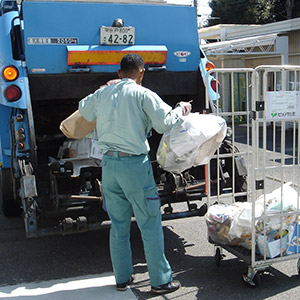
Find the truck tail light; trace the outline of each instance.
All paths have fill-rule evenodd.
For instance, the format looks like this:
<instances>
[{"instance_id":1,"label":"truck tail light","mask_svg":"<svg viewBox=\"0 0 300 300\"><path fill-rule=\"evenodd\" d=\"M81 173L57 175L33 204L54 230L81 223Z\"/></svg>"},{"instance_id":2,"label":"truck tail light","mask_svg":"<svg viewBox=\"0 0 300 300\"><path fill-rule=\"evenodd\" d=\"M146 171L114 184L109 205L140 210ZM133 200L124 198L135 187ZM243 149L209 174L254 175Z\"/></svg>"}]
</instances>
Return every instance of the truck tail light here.
<instances>
[{"instance_id":1,"label":"truck tail light","mask_svg":"<svg viewBox=\"0 0 300 300\"><path fill-rule=\"evenodd\" d=\"M10 85L5 89L4 94L5 97L8 102L12 102L16 101L20 99L22 94L20 88L18 86L14 85Z\"/></svg>"},{"instance_id":2,"label":"truck tail light","mask_svg":"<svg viewBox=\"0 0 300 300\"><path fill-rule=\"evenodd\" d=\"M206 69L207 73L208 72L213 69L215 68L215 66L212 62L208 61L206 63L206 67L205 65Z\"/></svg>"},{"instance_id":3,"label":"truck tail light","mask_svg":"<svg viewBox=\"0 0 300 300\"><path fill-rule=\"evenodd\" d=\"M220 84L219 81L215 80L217 79L212 79L210 85L211 83L211 86L214 91L215 92L219 92L220 88Z\"/></svg>"},{"instance_id":4,"label":"truck tail light","mask_svg":"<svg viewBox=\"0 0 300 300\"><path fill-rule=\"evenodd\" d=\"M13 81L17 79L19 75L18 69L14 66L8 66L4 68L2 73L3 77L6 81Z\"/></svg>"}]
</instances>

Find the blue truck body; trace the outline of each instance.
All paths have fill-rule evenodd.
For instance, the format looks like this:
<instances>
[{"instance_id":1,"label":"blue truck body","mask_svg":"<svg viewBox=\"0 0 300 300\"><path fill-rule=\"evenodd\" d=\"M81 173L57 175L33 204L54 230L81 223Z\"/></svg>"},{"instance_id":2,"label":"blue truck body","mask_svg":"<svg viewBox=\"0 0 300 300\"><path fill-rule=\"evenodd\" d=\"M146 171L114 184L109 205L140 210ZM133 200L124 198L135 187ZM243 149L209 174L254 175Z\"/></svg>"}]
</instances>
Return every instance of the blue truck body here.
<instances>
[{"instance_id":1,"label":"blue truck body","mask_svg":"<svg viewBox=\"0 0 300 300\"><path fill-rule=\"evenodd\" d=\"M55 2L50 5L46 2L23 2L24 34L25 48L27 65L29 74L35 69L39 69L46 74L56 74L69 72L71 67L67 65L66 55L72 45L73 50L84 51L88 49L95 51L143 51L143 46L151 52L151 46L163 46L167 48L166 71L197 71L200 59L197 26L194 7L161 5L149 5L101 3L101 12L99 12L99 3L91 3ZM100 26L111 26L115 18L123 18L125 26L135 27L135 35L136 45L114 46L100 45ZM69 39L70 44L28 44L32 38L58 38ZM103 65L90 65L91 72L116 72L118 68L118 63ZM184 62L180 62L180 57L175 56L173 52L187 50L191 53ZM68 26L69 22L73 26Z\"/></svg>"},{"instance_id":2,"label":"blue truck body","mask_svg":"<svg viewBox=\"0 0 300 300\"><path fill-rule=\"evenodd\" d=\"M59 123L76 110L80 99L93 92L101 85L116 77L121 57L127 53L137 53L144 57L146 70L143 84L156 92L171 106L182 100L193 100L193 111L202 111L205 107L205 89L204 85L206 56L199 47L195 7L168 5L160 1L126 1L85 1L43 1L25 0L21 2L2 0L0 7L0 179L2 210L6 216L16 215L23 212L27 237L35 237L48 234L77 232L100 228L102 223L109 218L102 208L101 179L101 168L95 165L80 169L80 173L75 176L73 162L59 159L57 153L66 140L59 128ZM170 174L162 170L155 161L155 154L160 137L157 133L150 138L154 172L163 205L166 205L164 218L172 218L206 214L206 206L202 200L205 196L203 168L199 167L183 174ZM174 213L170 204L175 202L187 202L188 208L186 212ZM189 202L193 200L201 201L200 206ZM193 183L193 192L189 194L188 189Z\"/></svg>"}]
</instances>

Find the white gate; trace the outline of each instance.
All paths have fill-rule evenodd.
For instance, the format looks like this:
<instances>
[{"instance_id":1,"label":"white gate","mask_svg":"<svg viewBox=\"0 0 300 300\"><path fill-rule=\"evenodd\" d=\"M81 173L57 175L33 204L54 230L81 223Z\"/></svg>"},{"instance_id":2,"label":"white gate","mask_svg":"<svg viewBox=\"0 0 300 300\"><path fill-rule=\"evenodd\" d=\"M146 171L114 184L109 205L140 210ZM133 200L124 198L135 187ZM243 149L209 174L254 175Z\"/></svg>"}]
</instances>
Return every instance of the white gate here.
<instances>
[{"instance_id":1,"label":"white gate","mask_svg":"<svg viewBox=\"0 0 300 300\"><path fill-rule=\"evenodd\" d=\"M220 148L216 155L217 168L208 167L208 178L211 179L207 181L208 189L208 206L216 202L229 201L233 202L249 197L249 186L243 182L244 177L248 181L251 174L246 166L251 159L251 146L250 142L251 136L251 119L252 113L253 97L255 90L255 69L238 69L213 69L214 76L219 84L217 87L216 95L212 95L206 90L206 108L212 110L214 114L223 117L227 123L229 137L225 140L225 144L226 149ZM220 171L215 174L211 174L215 168ZM210 162L215 164L215 159Z\"/></svg>"},{"instance_id":2,"label":"white gate","mask_svg":"<svg viewBox=\"0 0 300 300\"><path fill-rule=\"evenodd\" d=\"M232 153L222 153L222 147L216 155L216 161L219 166L216 184L216 191L213 190L214 182L208 168L208 207L214 203L222 203L226 206L239 206L238 212L233 216L226 216L232 219L231 226L227 231L229 237L225 243L221 238L216 241L211 240L216 246L216 263L222 259L221 251L223 248L241 258L249 265L247 275L242 276L247 285L254 286L258 283L260 271L264 269L274 262L288 260L299 257L300 249L299 239L300 235L299 224L300 166L299 162L300 152L299 140L300 104L300 66L261 66L254 69L214 69L215 77L220 83L217 100L211 101L207 91L207 107L214 107L212 112L225 118L232 132ZM247 177L247 187L241 188L239 181L240 173ZM232 178L226 187L226 169ZM232 204L246 197L248 203L240 204ZM236 232L235 240L229 235ZM298 259L298 272L300 272L300 264Z\"/></svg>"}]
</instances>

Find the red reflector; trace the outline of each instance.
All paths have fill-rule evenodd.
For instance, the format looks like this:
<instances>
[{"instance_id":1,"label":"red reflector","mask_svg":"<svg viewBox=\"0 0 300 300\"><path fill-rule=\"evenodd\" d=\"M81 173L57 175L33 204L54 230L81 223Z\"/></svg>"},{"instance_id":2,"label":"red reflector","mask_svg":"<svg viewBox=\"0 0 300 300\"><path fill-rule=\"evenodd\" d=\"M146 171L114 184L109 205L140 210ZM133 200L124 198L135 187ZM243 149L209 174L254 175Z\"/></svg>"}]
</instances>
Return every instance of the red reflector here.
<instances>
[{"instance_id":1,"label":"red reflector","mask_svg":"<svg viewBox=\"0 0 300 300\"><path fill-rule=\"evenodd\" d=\"M212 79L211 82L211 86L214 91L217 92L220 90L220 84L216 79Z\"/></svg>"},{"instance_id":2,"label":"red reflector","mask_svg":"<svg viewBox=\"0 0 300 300\"><path fill-rule=\"evenodd\" d=\"M18 143L17 147L19 148L17 149L23 149L24 148L24 144L22 143Z\"/></svg>"},{"instance_id":3,"label":"red reflector","mask_svg":"<svg viewBox=\"0 0 300 300\"><path fill-rule=\"evenodd\" d=\"M15 85L10 85L5 89L4 94L5 97L8 102L13 102L19 100L21 97L21 91L19 87Z\"/></svg>"}]
</instances>

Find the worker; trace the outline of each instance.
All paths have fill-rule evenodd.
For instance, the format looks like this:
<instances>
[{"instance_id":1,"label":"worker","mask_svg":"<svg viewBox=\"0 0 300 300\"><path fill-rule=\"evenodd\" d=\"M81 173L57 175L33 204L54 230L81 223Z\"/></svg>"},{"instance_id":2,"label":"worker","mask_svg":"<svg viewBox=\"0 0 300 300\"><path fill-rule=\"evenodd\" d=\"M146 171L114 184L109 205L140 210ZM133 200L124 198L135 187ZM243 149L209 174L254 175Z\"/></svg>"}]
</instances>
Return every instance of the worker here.
<instances>
[{"instance_id":1,"label":"worker","mask_svg":"<svg viewBox=\"0 0 300 300\"><path fill-rule=\"evenodd\" d=\"M145 70L143 58L136 54L127 54L122 58L118 75L122 81L99 89L94 93L81 100L79 104L79 110L83 117L89 121L97 119L97 131L99 147L103 153L102 166L102 188L105 199L107 211L111 221L110 238L110 252L116 283L116 290L125 291L134 280L130 239L130 228L132 215L134 216L141 232L151 286L151 291L157 294L161 294L175 291L180 287L180 283L172 278L172 271L164 252L164 239L161 221L160 202L152 171L152 167L148 153L150 149L147 138L149 132L153 128L159 133L167 132L173 127L183 122L182 116L191 113L191 104L187 102L181 102L173 109L167 104L155 93L141 85Z\"/></svg>"}]
</instances>

